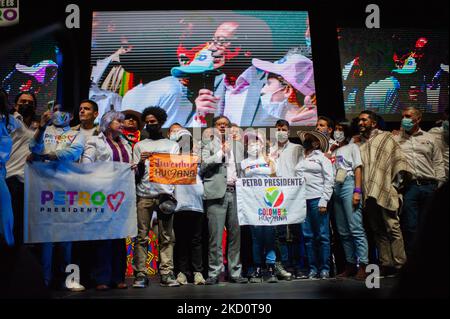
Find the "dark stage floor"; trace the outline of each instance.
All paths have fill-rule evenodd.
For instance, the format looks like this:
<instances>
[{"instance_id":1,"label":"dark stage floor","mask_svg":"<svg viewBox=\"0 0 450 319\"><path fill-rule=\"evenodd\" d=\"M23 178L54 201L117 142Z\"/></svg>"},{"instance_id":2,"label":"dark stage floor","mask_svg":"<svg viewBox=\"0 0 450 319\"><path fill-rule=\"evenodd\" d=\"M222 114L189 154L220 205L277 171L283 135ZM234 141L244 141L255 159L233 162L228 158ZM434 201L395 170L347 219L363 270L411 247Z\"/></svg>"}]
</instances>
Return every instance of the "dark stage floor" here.
<instances>
[{"instance_id":1,"label":"dark stage floor","mask_svg":"<svg viewBox=\"0 0 450 319\"><path fill-rule=\"evenodd\" d=\"M334 279L322 280L304 280L282 281L275 283L247 284L238 284L222 282L217 285L209 286L197 286L190 284L179 287L161 287L157 278L152 279L150 286L144 289L131 288L133 278L128 278L127 282L131 287L124 290L113 289L99 292L94 289L88 289L83 292L53 291L52 298L59 299L314 299L371 298L387 298L391 297L398 280L397 278L386 278L380 279L380 289L370 289L366 288L365 283L351 279L339 280Z\"/></svg>"}]
</instances>

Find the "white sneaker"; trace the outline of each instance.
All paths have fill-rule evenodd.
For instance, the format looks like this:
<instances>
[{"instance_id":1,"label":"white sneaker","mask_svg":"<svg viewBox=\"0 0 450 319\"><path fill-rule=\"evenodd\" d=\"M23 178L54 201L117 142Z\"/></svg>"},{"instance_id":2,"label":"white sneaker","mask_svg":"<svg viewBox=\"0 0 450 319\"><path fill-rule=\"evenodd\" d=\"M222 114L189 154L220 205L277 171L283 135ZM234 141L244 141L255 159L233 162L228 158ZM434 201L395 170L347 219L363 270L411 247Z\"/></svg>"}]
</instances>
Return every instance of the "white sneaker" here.
<instances>
[{"instance_id":1,"label":"white sneaker","mask_svg":"<svg viewBox=\"0 0 450 319\"><path fill-rule=\"evenodd\" d=\"M188 284L187 278L185 274L181 272L179 272L177 276L176 282L177 281L180 285L184 285Z\"/></svg>"},{"instance_id":2,"label":"white sneaker","mask_svg":"<svg viewBox=\"0 0 450 319\"><path fill-rule=\"evenodd\" d=\"M205 281L206 282L202 274L203 273L198 272L194 272L194 284L197 285L205 285Z\"/></svg>"},{"instance_id":3,"label":"white sneaker","mask_svg":"<svg viewBox=\"0 0 450 319\"><path fill-rule=\"evenodd\" d=\"M69 282L69 284L64 286L66 287L65 288L71 291L75 292L79 292L84 291L86 290L84 286L76 282Z\"/></svg>"}]
</instances>

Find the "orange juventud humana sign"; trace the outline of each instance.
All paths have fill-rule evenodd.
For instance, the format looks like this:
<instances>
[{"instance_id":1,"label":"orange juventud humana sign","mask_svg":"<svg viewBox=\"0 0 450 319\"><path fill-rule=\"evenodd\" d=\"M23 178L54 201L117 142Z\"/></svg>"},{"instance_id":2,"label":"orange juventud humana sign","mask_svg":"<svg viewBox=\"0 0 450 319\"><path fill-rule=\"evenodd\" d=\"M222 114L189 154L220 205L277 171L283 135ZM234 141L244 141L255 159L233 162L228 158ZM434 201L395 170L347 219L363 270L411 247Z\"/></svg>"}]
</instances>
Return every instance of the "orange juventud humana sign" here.
<instances>
[{"instance_id":1,"label":"orange juventud humana sign","mask_svg":"<svg viewBox=\"0 0 450 319\"><path fill-rule=\"evenodd\" d=\"M198 163L198 157L190 155L163 154L159 153L153 153L149 158L149 181L154 183L167 184L196 184L196 180Z\"/></svg>"}]
</instances>

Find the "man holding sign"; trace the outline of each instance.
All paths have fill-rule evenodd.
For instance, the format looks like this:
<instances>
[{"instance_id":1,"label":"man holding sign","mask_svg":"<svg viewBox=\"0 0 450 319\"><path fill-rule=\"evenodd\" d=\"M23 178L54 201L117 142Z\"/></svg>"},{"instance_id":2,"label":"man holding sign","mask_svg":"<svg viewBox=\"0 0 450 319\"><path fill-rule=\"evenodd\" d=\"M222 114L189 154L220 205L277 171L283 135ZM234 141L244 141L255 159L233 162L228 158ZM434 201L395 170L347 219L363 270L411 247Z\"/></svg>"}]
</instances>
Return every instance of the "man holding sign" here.
<instances>
[{"instance_id":1,"label":"man holding sign","mask_svg":"<svg viewBox=\"0 0 450 319\"><path fill-rule=\"evenodd\" d=\"M142 119L145 123L145 129L148 134L148 138L135 144L133 152L133 163L137 164L138 174L136 179L138 233L135 245L134 266L135 264L135 278L133 287L138 288L145 288L148 284L145 264L147 256L147 250L148 240L147 235L149 231L153 213L155 211L173 212L175 208L173 204L170 200L174 190L174 186L170 184L166 184L150 182L150 157L152 153L175 154L179 154L179 147L177 143L163 137L161 132L161 128L167 120L167 114L161 107L147 107L142 114ZM173 226L173 215L160 214L158 217L159 241L160 249L160 262L161 286L179 286L173 273L173 249L174 245Z\"/></svg>"}]
</instances>

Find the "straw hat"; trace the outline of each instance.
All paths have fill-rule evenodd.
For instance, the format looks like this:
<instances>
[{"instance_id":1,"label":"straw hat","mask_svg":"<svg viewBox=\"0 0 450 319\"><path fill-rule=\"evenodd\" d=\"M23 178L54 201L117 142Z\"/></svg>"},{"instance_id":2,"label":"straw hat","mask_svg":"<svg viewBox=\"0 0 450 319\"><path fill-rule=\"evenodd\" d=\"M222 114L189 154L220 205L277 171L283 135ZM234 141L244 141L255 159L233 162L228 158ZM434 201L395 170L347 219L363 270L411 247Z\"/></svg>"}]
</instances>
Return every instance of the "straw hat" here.
<instances>
[{"instance_id":1,"label":"straw hat","mask_svg":"<svg viewBox=\"0 0 450 319\"><path fill-rule=\"evenodd\" d=\"M303 131L298 131L297 134L303 144L305 140L307 135L311 135L312 136L318 140L320 145L319 148L323 153L327 152L329 147L329 142L326 136L319 132L314 130L301 130Z\"/></svg>"},{"instance_id":2,"label":"straw hat","mask_svg":"<svg viewBox=\"0 0 450 319\"><path fill-rule=\"evenodd\" d=\"M144 126L142 121L141 118L142 114L139 112L129 109L127 110L121 111L125 116L130 115L134 115L137 119L138 126L138 130L142 130Z\"/></svg>"}]
</instances>

